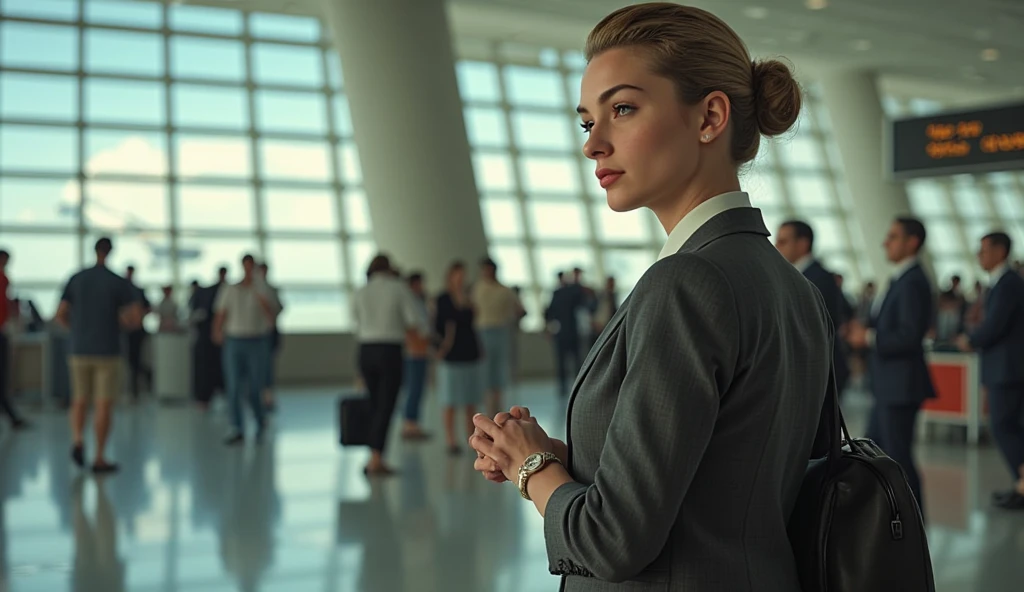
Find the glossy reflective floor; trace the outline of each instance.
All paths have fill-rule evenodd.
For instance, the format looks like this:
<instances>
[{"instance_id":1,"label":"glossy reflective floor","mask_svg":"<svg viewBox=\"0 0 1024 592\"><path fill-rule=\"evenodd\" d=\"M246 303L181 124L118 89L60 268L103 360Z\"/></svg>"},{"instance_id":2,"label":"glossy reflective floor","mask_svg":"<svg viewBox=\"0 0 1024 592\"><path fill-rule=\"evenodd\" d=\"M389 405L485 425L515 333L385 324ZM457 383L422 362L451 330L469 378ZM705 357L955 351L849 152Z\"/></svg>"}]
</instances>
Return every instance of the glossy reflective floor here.
<instances>
[{"instance_id":1,"label":"glossy reflective floor","mask_svg":"<svg viewBox=\"0 0 1024 592\"><path fill-rule=\"evenodd\" d=\"M412 445L396 440L388 456L402 473L388 480L369 482L361 472L366 452L336 446L334 390L284 392L272 436L263 444L228 450L219 443L227 428L221 411L203 415L194 409L147 404L119 409L112 456L123 464L121 474L100 479L79 474L68 462L69 437L64 416L52 410L31 414L35 430L14 435L4 428L0 436L0 592L242 591L531 592L557 589L557 580L547 574L541 519L511 486L492 486L473 473L469 454L454 458L445 455L440 439ZM1006 486L1005 470L993 448L968 449L957 443L957 434L938 433L919 448L927 490L931 545L939 591L1019 592L1024 586L1024 515L989 508L989 491ZM549 385L531 385L508 398L528 404L552 435L561 435L564 411ZM438 413L431 396L424 411L436 431ZM853 398L851 416L862 416L864 403Z\"/></svg>"}]
</instances>

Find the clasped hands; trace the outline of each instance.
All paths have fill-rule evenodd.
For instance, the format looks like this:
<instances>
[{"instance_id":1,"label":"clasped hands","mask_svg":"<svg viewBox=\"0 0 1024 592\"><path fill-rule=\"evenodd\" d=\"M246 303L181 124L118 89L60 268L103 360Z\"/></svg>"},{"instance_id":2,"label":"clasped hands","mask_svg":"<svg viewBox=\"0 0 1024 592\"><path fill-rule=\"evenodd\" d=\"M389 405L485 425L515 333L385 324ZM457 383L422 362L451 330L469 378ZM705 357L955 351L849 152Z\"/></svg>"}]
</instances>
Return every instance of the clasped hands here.
<instances>
[{"instance_id":1,"label":"clasped hands","mask_svg":"<svg viewBox=\"0 0 1024 592\"><path fill-rule=\"evenodd\" d=\"M477 452L477 458L474 463L474 469L481 472L486 479L495 483L507 481L517 482L519 469L529 455L540 452L552 452L565 464L568 446L559 440L550 438L531 415L528 408L520 406L514 406L507 412L498 413L493 420L481 414L477 414L473 419L475 427L474 433L469 439L469 445Z\"/></svg>"}]
</instances>

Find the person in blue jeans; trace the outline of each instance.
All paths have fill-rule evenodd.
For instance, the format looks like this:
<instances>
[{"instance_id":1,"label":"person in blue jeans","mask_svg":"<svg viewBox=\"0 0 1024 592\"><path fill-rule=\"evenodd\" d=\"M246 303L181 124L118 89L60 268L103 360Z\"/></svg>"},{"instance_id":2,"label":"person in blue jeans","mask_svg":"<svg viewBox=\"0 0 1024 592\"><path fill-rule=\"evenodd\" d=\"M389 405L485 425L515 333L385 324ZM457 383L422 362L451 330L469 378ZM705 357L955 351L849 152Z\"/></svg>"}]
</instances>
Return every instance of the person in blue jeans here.
<instances>
[{"instance_id":1,"label":"person in blue jeans","mask_svg":"<svg viewBox=\"0 0 1024 592\"><path fill-rule=\"evenodd\" d=\"M421 440L429 438L429 434L424 431L419 423L422 399L426 386L431 338L410 330L406 335L405 354L405 363L406 399L402 437L408 440ZM416 297L425 323L429 317L423 274L413 273L407 279L409 287Z\"/></svg>"},{"instance_id":2,"label":"person in blue jeans","mask_svg":"<svg viewBox=\"0 0 1024 592\"><path fill-rule=\"evenodd\" d=\"M265 282L254 274L255 261L252 255L245 255L242 260L244 275L242 282L222 288L218 294L215 306L216 315L213 332L215 343L223 343L223 360L225 384L228 393L233 431L224 442L230 446L242 444L245 438L242 398L244 392L254 414L257 426L256 439L261 440L265 429L265 410L262 399L262 392L267 384L267 367L271 361L271 336L280 308Z\"/></svg>"}]
</instances>

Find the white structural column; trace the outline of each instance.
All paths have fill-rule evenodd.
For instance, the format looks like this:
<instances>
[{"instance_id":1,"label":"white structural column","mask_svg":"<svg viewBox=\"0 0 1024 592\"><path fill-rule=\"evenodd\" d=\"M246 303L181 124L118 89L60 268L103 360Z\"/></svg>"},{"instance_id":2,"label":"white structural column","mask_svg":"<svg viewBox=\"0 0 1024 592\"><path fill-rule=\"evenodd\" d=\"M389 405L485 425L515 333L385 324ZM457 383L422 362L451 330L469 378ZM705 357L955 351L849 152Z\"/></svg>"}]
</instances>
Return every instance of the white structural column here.
<instances>
[{"instance_id":1,"label":"white structural column","mask_svg":"<svg viewBox=\"0 0 1024 592\"><path fill-rule=\"evenodd\" d=\"M852 195L854 214L865 238L867 251L874 278L885 281L891 268L885 257L882 243L893 219L911 214L910 204L902 183L890 181L885 168L885 119L874 74L869 72L834 71L820 75L823 96L832 124L832 131L843 161L846 181Z\"/></svg>"},{"instance_id":2,"label":"white structural column","mask_svg":"<svg viewBox=\"0 0 1024 592\"><path fill-rule=\"evenodd\" d=\"M455 70L455 63L444 0L324 0L326 17L342 62L344 90L348 98L376 242L382 251L391 254L403 272L418 268L426 273L431 287L440 287L446 267L456 257L473 264L488 251Z\"/></svg>"}]
</instances>

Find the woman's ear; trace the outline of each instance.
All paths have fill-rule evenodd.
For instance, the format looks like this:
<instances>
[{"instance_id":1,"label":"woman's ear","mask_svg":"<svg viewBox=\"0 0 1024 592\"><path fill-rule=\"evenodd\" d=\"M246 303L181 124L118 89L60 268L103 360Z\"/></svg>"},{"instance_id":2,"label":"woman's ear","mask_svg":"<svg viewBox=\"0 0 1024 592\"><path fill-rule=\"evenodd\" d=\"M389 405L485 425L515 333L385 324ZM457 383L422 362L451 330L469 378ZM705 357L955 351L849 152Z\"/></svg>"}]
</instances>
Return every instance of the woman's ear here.
<instances>
[{"instance_id":1,"label":"woman's ear","mask_svg":"<svg viewBox=\"0 0 1024 592\"><path fill-rule=\"evenodd\" d=\"M721 91L712 91L700 103L702 111L702 122L699 129L700 136L702 143L708 143L722 135L725 131L731 115L731 105L727 95Z\"/></svg>"}]
</instances>

